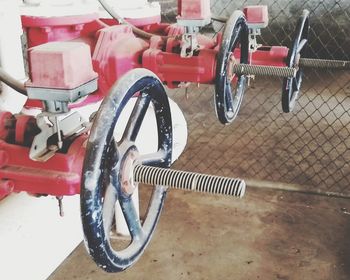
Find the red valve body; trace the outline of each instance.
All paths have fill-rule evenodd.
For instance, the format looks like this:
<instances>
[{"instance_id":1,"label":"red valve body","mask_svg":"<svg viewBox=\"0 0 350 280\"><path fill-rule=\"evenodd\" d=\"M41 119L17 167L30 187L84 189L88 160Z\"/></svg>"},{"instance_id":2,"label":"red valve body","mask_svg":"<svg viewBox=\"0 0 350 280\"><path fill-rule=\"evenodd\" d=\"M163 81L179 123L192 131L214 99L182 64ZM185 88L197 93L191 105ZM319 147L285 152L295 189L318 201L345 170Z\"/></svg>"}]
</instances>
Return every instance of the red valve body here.
<instances>
[{"instance_id":1,"label":"red valve body","mask_svg":"<svg viewBox=\"0 0 350 280\"><path fill-rule=\"evenodd\" d=\"M98 74L98 90L79 103L69 106L74 107L84 106L102 99L109 91L114 82L128 71L134 68L143 67L151 70L169 87L176 87L183 82L189 82L211 84L215 83L216 67L216 61L222 38L221 32L214 38L198 35L199 48L192 57L185 58L180 56L181 35L185 31L183 27L166 24L154 24L143 27L145 31L156 33L149 41L138 37L133 33L130 27L123 25L106 26L98 20L97 15L92 14L86 16L53 18L27 17L22 17L23 26L27 32L29 47L36 47L45 43L62 41L62 45L58 44L57 48L62 50L57 57L73 60L59 66L59 63L45 54L31 50L29 54L32 80L27 85L36 86L67 88L75 86ZM34 194L48 194L57 196L78 194L80 190L80 180L87 136L85 133L73 140L67 151L56 153L52 158L45 162L34 162L29 157L29 148L34 135L39 132L33 128L34 119L30 117L26 118L15 117L7 112L1 112L0 117L0 198L11 192L25 191ZM288 49L284 47L263 47L252 53L250 63L256 65L285 66ZM202 19L210 17L209 1L179 0L179 14L182 19ZM45 76L40 65L35 67L39 60L47 67L61 71L60 76L53 84L43 84ZM72 41L84 43L90 47L90 54L86 54L86 48L82 47L83 52L79 53L78 49L62 51L63 42ZM257 15L260 23L266 21L264 10L257 9L245 11ZM84 63L84 69L79 73L79 69L74 69L75 61L91 59ZM42 107L41 103L31 99L25 106L29 107ZM235 58L240 58L240 52L237 48L233 54ZM158 35L171 36L166 41ZM69 76L74 76L70 81Z\"/></svg>"}]
</instances>

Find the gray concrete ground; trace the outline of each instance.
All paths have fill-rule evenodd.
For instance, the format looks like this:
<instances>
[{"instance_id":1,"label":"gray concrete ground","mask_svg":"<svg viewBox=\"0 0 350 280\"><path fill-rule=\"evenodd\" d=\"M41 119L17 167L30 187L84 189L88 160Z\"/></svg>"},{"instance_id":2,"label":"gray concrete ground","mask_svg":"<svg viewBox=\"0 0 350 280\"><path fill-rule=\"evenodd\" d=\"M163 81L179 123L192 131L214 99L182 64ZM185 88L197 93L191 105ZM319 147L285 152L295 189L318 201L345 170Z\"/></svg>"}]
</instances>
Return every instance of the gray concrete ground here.
<instances>
[{"instance_id":1,"label":"gray concrete ground","mask_svg":"<svg viewBox=\"0 0 350 280\"><path fill-rule=\"evenodd\" d=\"M165 205L158 227L149 247L136 265L123 273L108 274L100 270L91 260L82 243L51 276L49 280L80 279L231 279L242 280L259 279L298 280L302 279L333 280L350 280L350 200L331 197L264 189L256 189L248 187L246 197L240 200L223 197L170 190ZM306 78L302 95L294 113L282 115L280 103L280 81L260 78L247 91L239 117L231 126L219 125L216 119L212 100L213 88L204 86L188 88L188 99L184 89L168 91L170 96L176 100L185 113L189 128L188 146L178 161L174 164L174 168L250 179L299 184L305 192L336 192L341 195L349 195L349 155L350 149L348 101L349 73L321 74L311 73ZM141 187L142 198L150 191L146 187Z\"/></svg>"},{"instance_id":2,"label":"gray concrete ground","mask_svg":"<svg viewBox=\"0 0 350 280\"><path fill-rule=\"evenodd\" d=\"M80 279L169 279L233 279L240 280L261 279L298 280L302 279L333 280L350 279L350 241L348 237L350 232L350 200L303 194L252 189L248 189L246 198L239 200L224 197L170 190L165 205L160 221L149 247L136 265L124 272L117 274L108 274L99 269L88 255L82 243L51 276L49 280ZM147 186L141 190L147 192Z\"/></svg>"}]
</instances>

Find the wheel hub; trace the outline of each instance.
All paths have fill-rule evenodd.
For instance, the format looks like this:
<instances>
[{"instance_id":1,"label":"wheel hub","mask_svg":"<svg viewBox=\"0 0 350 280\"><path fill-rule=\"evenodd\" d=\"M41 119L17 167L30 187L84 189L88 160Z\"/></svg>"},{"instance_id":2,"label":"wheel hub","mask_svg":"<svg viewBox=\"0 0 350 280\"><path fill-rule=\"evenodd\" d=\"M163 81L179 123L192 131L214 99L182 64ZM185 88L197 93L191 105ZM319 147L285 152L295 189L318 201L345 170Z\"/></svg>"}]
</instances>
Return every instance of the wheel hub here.
<instances>
[{"instance_id":1,"label":"wheel hub","mask_svg":"<svg viewBox=\"0 0 350 280\"><path fill-rule=\"evenodd\" d=\"M232 52L229 55L230 58L229 58L227 66L227 77L229 82L231 83L235 77L236 75L233 70L234 66L234 65L238 64L238 63Z\"/></svg>"},{"instance_id":2,"label":"wheel hub","mask_svg":"<svg viewBox=\"0 0 350 280\"><path fill-rule=\"evenodd\" d=\"M133 171L134 167L137 163L137 161L139 157L139 152L136 146L134 145L133 145L128 148L121 159L120 172L121 191L126 195L132 195L137 185L134 181L133 175Z\"/></svg>"}]
</instances>

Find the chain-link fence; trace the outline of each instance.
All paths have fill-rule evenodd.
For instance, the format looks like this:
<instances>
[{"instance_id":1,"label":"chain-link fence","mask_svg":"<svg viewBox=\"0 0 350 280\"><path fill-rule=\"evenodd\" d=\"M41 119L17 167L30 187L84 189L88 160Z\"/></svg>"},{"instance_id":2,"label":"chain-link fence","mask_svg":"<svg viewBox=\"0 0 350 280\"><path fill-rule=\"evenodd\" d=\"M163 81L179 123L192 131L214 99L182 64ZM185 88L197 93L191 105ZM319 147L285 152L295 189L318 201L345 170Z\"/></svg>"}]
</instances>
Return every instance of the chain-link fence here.
<instances>
[{"instance_id":1,"label":"chain-link fence","mask_svg":"<svg viewBox=\"0 0 350 280\"><path fill-rule=\"evenodd\" d=\"M206 172L229 176L237 176L262 182L267 181L297 185L302 191L333 193L349 196L350 192L350 72L329 70L309 70L305 73L301 96L293 113L283 114L281 107L281 80L273 78L256 78L251 84L245 95L240 113L234 123L229 126L221 126L215 117L213 99L213 86L192 86L187 89L189 95L186 99L185 89L169 90L169 94L182 108L187 118L189 129L189 137L187 149L175 166L193 171ZM260 42L266 45L284 45L289 46L296 22L303 9L309 9L311 29L308 48L304 56L331 59L350 59L350 2L345 0L320 0L314 1L288 0L235 1L217 0L212 2L212 13L222 16L228 16L236 9L249 5L265 4L269 6L269 26L263 30ZM176 10L176 2L163 0L168 13L165 13L169 20ZM218 31L223 27L216 23L213 30Z\"/></svg>"}]
</instances>

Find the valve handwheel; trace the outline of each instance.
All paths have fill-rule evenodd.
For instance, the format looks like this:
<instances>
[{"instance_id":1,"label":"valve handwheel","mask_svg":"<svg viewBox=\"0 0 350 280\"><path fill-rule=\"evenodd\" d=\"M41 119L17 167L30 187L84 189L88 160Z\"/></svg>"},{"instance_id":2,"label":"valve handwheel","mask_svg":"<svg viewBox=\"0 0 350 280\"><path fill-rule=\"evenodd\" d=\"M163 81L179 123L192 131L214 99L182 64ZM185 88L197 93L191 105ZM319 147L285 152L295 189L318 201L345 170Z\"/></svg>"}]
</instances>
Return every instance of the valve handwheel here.
<instances>
[{"instance_id":1,"label":"valve handwheel","mask_svg":"<svg viewBox=\"0 0 350 280\"><path fill-rule=\"evenodd\" d=\"M239 11L234 11L227 22L224 30L222 42L219 51L217 60L215 89L215 97L216 113L220 122L223 124L231 123L237 115L241 104L246 87L247 79L247 75L235 75L230 72L230 66L232 63L234 49L240 46L240 57L237 63L242 64L247 64L248 62L249 32L243 12Z\"/></svg>"},{"instance_id":2,"label":"valve handwheel","mask_svg":"<svg viewBox=\"0 0 350 280\"><path fill-rule=\"evenodd\" d=\"M141 164L162 167L170 167L172 152L172 124L170 110L167 95L161 82L153 73L145 69L136 69L131 71L119 80L112 88L109 95L105 98L95 118L88 141L83 170L81 194L81 212L86 245L90 254L98 265L106 271L111 272L116 272L124 270L136 262L142 254L150 240L160 215L166 193L167 188L162 186L154 186L152 195L144 221L141 223L131 196L136 186L133 177L133 167L137 164ZM158 152L144 156L139 156L135 141L148 108L153 105L158 133ZM131 242L126 248L115 250L110 239L110 231L114 216L114 206L117 201L120 205L130 232ZM120 141L114 141L113 134L115 127L120 121L120 117L123 110L132 97L138 98L136 102Z\"/></svg>"},{"instance_id":3,"label":"valve handwheel","mask_svg":"<svg viewBox=\"0 0 350 280\"><path fill-rule=\"evenodd\" d=\"M308 39L309 29L309 12L306 10L304 10L302 15L299 19L295 31L294 39L288 53L286 64L287 64L287 67L298 67L298 63L300 58L300 54L306 44ZM283 82L282 91L282 106L283 112L287 113L292 111L294 107L300 91L302 80L303 72L300 67L296 73L295 77L289 78L284 78Z\"/></svg>"},{"instance_id":4,"label":"valve handwheel","mask_svg":"<svg viewBox=\"0 0 350 280\"><path fill-rule=\"evenodd\" d=\"M109 95L104 100L95 117L87 145L83 169L81 192L81 211L86 247L96 263L107 272L118 272L126 269L138 260L144 251L151 238L158 221L163 205L166 193L168 187L191 191L225 195L233 197L243 197L246 186L244 180L169 169L172 155L172 125L171 114L168 99L161 81L151 71L143 69L135 69L130 71L113 86ZM140 156L135 141L138 135L142 123L149 108L153 108L157 127L158 143L157 152ZM131 241L126 248L115 250L110 234L115 212L115 205L117 201L120 205L130 233ZM138 182L154 186L148 209L142 224L141 223L132 196ZM136 102L120 139L114 139L114 129L123 125L121 114L133 97Z\"/></svg>"}]
</instances>

